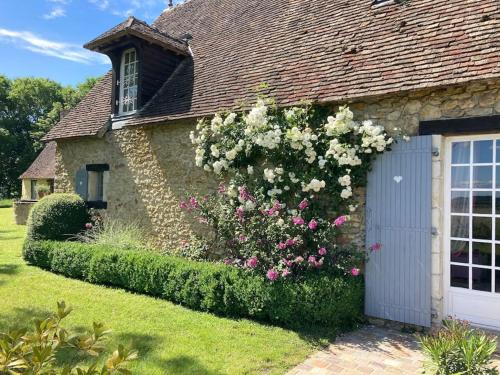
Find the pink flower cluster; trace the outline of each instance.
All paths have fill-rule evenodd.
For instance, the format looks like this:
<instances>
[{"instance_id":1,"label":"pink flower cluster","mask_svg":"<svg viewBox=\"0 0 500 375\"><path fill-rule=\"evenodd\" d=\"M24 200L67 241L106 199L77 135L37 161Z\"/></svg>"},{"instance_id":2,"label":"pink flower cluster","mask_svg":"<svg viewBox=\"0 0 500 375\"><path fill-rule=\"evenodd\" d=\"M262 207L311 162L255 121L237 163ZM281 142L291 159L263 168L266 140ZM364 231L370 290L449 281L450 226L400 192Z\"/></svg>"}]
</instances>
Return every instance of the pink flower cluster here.
<instances>
[{"instance_id":1,"label":"pink flower cluster","mask_svg":"<svg viewBox=\"0 0 500 375\"><path fill-rule=\"evenodd\" d=\"M270 281L274 281L278 279L279 275L278 271L277 271L274 269L269 269L266 274L266 276Z\"/></svg>"},{"instance_id":2,"label":"pink flower cluster","mask_svg":"<svg viewBox=\"0 0 500 375\"><path fill-rule=\"evenodd\" d=\"M275 201L272 208L262 211L263 214L268 216L272 216L276 213L280 213L279 212L282 207L280 202L279 201Z\"/></svg>"},{"instance_id":3,"label":"pink flower cluster","mask_svg":"<svg viewBox=\"0 0 500 375\"><path fill-rule=\"evenodd\" d=\"M382 248L382 244L378 242L375 243L370 246L370 250L373 252L374 251L378 251Z\"/></svg>"},{"instance_id":4,"label":"pink flower cluster","mask_svg":"<svg viewBox=\"0 0 500 375\"><path fill-rule=\"evenodd\" d=\"M316 257L317 256L311 255L308 258L308 263L312 266L316 268L320 268L322 266L324 261L323 258L320 258L318 261Z\"/></svg>"},{"instance_id":5,"label":"pink flower cluster","mask_svg":"<svg viewBox=\"0 0 500 375\"><path fill-rule=\"evenodd\" d=\"M295 225L304 225L305 223L304 219L302 217L298 216L299 217L293 217L292 219L292 223Z\"/></svg>"},{"instance_id":6,"label":"pink flower cluster","mask_svg":"<svg viewBox=\"0 0 500 375\"><path fill-rule=\"evenodd\" d=\"M299 204L298 206L299 210L303 210L307 208L309 205L309 203L307 199L303 199Z\"/></svg>"},{"instance_id":7,"label":"pink flower cluster","mask_svg":"<svg viewBox=\"0 0 500 375\"><path fill-rule=\"evenodd\" d=\"M309 222L308 227L309 229L314 231L315 230L316 230L318 226L318 222L314 219L313 219Z\"/></svg>"},{"instance_id":8,"label":"pink flower cluster","mask_svg":"<svg viewBox=\"0 0 500 375\"><path fill-rule=\"evenodd\" d=\"M185 201L181 201L179 205L181 209L187 210L190 211L193 209L196 209L200 207L198 202L195 197L190 197L187 202Z\"/></svg>"},{"instance_id":9,"label":"pink flower cluster","mask_svg":"<svg viewBox=\"0 0 500 375\"><path fill-rule=\"evenodd\" d=\"M343 215L335 219L334 224L334 226L339 227L343 225L347 220L347 216Z\"/></svg>"},{"instance_id":10,"label":"pink flower cluster","mask_svg":"<svg viewBox=\"0 0 500 375\"><path fill-rule=\"evenodd\" d=\"M279 277L280 275L278 271L273 268L271 269L269 269L266 274L267 279L271 281L271 282L276 281ZM282 277L286 277L291 274L291 271L288 269L284 269L281 274Z\"/></svg>"},{"instance_id":11,"label":"pink flower cluster","mask_svg":"<svg viewBox=\"0 0 500 375\"><path fill-rule=\"evenodd\" d=\"M241 223L242 222L244 221L244 211L243 207L237 207L235 211L236 215Z\"/></svg>"},{"instance_id":12,"label":"pink flower cluster","mask_svg":"<svg viewBox=\"0 0 500 375\"><path fill-rule=\"evenodd\" d=\"M257 257L251 257L253 258L249 258L246 262L247 267L251 268L255 268L257 266L258 262L258 261Z\"/></svg>"},{"instance_id":13,"label":"pink flower cluster","mask_svg":"<svg viewBox=\"0 0 500 375\"><path fill-rule=\"evenodd\" d=\"M290 239L292 238L288 239L284 242L281 242L277 244L278 249L284 250L285 249L289 247L294 246L297 242L297 240L295 239Z\"/></svg>"},{"instance_id":14,"label":"pink flower cluster","mask_svg":"<svg viewBox=\"0 0 500 375\"><path fill-rule=\"evenodd\" d=\"M239 196L241 200L246 201L250 201L255 202L255 198L249 193L245 186L241 186L238 188L239 192Z\"/></svg>"}]
</instances>

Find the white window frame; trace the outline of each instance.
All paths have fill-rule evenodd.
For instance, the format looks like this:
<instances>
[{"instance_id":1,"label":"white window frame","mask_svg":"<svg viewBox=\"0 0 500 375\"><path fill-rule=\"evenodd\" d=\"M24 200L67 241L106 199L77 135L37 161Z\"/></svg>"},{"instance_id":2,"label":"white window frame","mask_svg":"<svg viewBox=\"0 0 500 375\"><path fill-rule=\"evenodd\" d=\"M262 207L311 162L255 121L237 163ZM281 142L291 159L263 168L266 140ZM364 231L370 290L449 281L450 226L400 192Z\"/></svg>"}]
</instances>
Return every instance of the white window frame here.
<instances>
[{"instance_id":1,"label":"white window frame","mask_svg":"<svg viewBox=\"0 0 500 375\"><path fill-rule=\"evenodd\" d=\"M135 105L132 110L124 111L123 108L124 95L125 85L124 86L125 80L125 61L126 55L132 52L135 52L135 59L134 63L135 65L135 69L134 74L138 75L139 61L137 51L135 48L129 48L123 52L120 65L120 91L118 104L119 106L118 111L119 115L125 115L134 113L137 111L138 89L138 85L139 84L135 85L136 90Z\"/></svg>"},{"instance_id":2,"label":"white window frame","mask_svg":"<svg viewBox=\"0 0 500 375\"><path fill-rule=\"evenodd\" d=\"M470 135L446 137L445 142L445 152L444 216L443 225L444 223L443 269L444 316L450 315L467 320L479 326L496 329L500 329L500 293L495 293L495 272L492 272L492 291L483 291L450 286L450 264L468 266L469 278L469 288L472 284L472 267L499 270L499 265L495 264L495 253L492 252L492 266L473 265L472 254L469 247L469 263L459 263L451 262L450 243L452 238L450 233L451 225L451 175L452 165L451 160L452 142L491 140L495 141L500 140L500 134L483 134L479 135ZM475 191L492 190L492 207L495 207L496 191L500 192L496 187L496 168L493 167L492 176L492 189L483 189L470 187L462 190ZM469 214L462 214L469 217L469 237L468 241L472 241L472 199L469 199ZM477 216L492 217L492 232L495 233L495 217L500 217L499 213L493 212L490 214L473 214ZM480 242L496 244L500 244L500 237L493 240L474 240L474 242ZM496 164L496 149L494 143L493 150L493 166ZM492 165L489 163L477 164L470 160L470 165ZM474 176L470 175L471 183Z\"/></svg>"}]
</instances>

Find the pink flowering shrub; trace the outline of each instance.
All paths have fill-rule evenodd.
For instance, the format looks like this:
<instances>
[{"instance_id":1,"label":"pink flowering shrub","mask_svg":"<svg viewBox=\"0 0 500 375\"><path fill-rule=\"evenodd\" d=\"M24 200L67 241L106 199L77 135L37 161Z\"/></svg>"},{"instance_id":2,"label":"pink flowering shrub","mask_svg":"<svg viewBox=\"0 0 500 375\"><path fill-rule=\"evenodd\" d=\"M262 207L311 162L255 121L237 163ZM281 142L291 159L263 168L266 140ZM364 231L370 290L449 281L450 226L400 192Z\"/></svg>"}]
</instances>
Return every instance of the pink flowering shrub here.
<instances>
[{"instance_id":1,"label":"pink flowering shrub","mask_svg":"<svg viewBox=\"0 0 500 375\"><path fill-rule=\"evenodd\" d=\"M352 270L359 269L366 252L340 244L337 238L349 219L347 213L355 210L357 206L353 196L354 189L364 185L367 171L376 155L386 150L393 141L380 126L375 125L370 121L356 122L350 109L342 106L337 113L329 114L324 108L298 107L282 110L262 99L247 113L216 114L210 121L203 120L198 123L196 132L191 133L191 141L196 147L195 164L223 180L216 193L202 199L192 196L180 203L180 207L214 229L214 238L206 239L215 254L224 254L225 263L259 272L271 281L300 275L307 270L330 269L355 276Z\"/></svg>"},{"instance_id":2,"label":"pink flowering shrub","mask_svg":"<svg viewBox=\"0 0 500 375\"><path fill-rule=\"evenodd\" d=\"M180 204L184 210L197 217L201 222L205 222L214 229L215 236L211 241L212 252L225 254L223 263L260 272L270 281L275 281L281 278L297 276L308 270L321 269L326 267L335 269L347 275L351 274L351 269L362 262L364 254L337 244L337 239L340 229L329 216L321 217L322 201L314 198L305 208L302 200L283 203L275 200L271 203L261 191L252 192L245 186L240 186L237 196L230 195L231 188L222 184L218 191L203 201L191 198ZM295 216L295 212L302 203L301 216ZM252 201L251 209L245 204ZM348 221L347 216L344 216L343 221Z\"/></svg>"}]
</instances>

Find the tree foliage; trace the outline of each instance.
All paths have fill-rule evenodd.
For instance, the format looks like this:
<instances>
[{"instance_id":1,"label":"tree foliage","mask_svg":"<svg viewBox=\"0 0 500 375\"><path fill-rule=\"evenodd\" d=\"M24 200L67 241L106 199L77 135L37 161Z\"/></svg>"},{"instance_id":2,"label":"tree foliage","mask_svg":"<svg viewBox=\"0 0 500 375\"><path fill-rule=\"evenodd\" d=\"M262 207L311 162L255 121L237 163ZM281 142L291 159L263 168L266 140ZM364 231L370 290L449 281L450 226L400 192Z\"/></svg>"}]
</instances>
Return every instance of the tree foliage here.
<instances>
[{"instance_id":1,"label":"tree foliage","mask_svg":"<svg viewBox=\"0 0 500 375\"><path fill-rule=\"evenodd\" d=\"M12 79L0 75L0 167L0 197L9 197L19 195L20 185L17 178L31 164L43 147L41 139L61 118L61 113L68 110L76 105L96 83L97 78L89 78L75 87L63 86L56 82L48 79L31 77Z\"/></svg>"}]
</instances>

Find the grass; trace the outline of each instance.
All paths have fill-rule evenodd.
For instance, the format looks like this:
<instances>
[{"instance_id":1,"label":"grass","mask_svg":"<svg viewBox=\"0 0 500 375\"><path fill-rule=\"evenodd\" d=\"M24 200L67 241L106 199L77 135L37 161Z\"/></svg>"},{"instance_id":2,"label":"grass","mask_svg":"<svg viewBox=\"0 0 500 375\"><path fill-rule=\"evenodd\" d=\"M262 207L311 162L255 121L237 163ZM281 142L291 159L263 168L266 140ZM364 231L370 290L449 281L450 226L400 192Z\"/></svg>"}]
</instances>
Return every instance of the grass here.
<instances>
[{"instance_id":1,"label":"grass","mask_svg":"<svg viewBox=\"0 0 500 375\"><path fill-rule=\"evenodd\" d=\"M0 199L0 208L7 208L12 207L13 204L13 200L11 199Z\"/></svg>"},{"instance_id":2,"label":"grass","mask_svg":"<svg viewBox=\"0 0 500 375\"><path fill-rule=\"evenodd\" d=\"M128 367L137 375L192 374L216 375L223 374L283 374L288 369L304 360L315 348L314 341L309 336L276 327L268 326L247 320L234 320L217 317L211 314L192 311L165 301L69 279L26 265L21 257L21 248L26 228L13 224L12 208L0 208L0 332L13 328L29 326L32 318L42 318L55 309L56 301L63 300L75 309L67 319L66 326L78 331L90 326L93 321L104 322L113 332L107 346L111 349L116 348L119 342L130 345L139 351L140 358Z\"/></svg>"}]
</instances>

